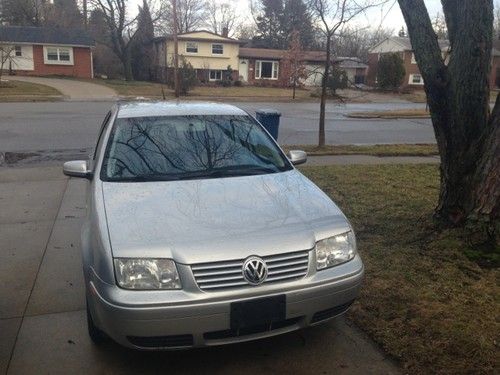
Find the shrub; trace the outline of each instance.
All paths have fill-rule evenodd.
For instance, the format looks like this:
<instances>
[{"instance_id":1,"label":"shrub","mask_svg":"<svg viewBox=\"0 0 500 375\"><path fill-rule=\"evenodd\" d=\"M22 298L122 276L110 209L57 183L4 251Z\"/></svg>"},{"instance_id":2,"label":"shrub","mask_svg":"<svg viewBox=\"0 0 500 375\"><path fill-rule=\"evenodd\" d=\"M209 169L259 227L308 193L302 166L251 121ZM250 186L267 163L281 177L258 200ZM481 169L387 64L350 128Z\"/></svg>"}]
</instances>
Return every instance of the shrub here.
<instances>
[{"instance_id":1,"label":"shrub","mask_svg":"<svg viewBox=\"0 0 500 375\"><path fill-rule=\"evenodd\" d=\"M196 86L199 82L195 70L189 62L185 58L181 58L179 69L179 91L181 95L187 95L190 90ZM170 86L173 87L173 81Z\"/></svg>"},{"instance_id":2,"label":"shrub","mask_svg":"<svg viewBox=\"0 0 500 375\"><path fill-rule=\"evenodd\" d=\"M388 53L381 56L378 63L377 78L378 85L381 89L386 90L397 90L401 85L405 76L406 72L404 66L404 61L398 53Z\"/></svg>"},{"instance_id":3,"label":"shrub","mask_svg":"<svg viewBox=\"0 0 500 375\"><path fill-rule=\"evenodd\" d=\"M329 95L334 96L336 95L336 91L340 89L344 89L348 87L348 79L347 75L345 71L335 66L333 66L330 72L330 74L327 80L327 88Z\"/></svg>"},{"instance_id":4,"label":"shrub","mask_svg":"<svg viewBox=\"0 0 500 375\"><path fill-rule=\"evenodd\" d=\"M233 82L233 70L230 65L227 68L227 70L223 72L222 86L227 87L228 87L232 86Z\"/></svg>"},{"instance_id":5,"label":"shrub","mask_svg":"<svg viewBox=\"0 0 500 375\"><path fill-rule=\"evenodd\" d=\"M238 87L242 87L243 86L243 82L241 80L238 80L234 81L234 86Z\"/></svg>"}]
</instances>

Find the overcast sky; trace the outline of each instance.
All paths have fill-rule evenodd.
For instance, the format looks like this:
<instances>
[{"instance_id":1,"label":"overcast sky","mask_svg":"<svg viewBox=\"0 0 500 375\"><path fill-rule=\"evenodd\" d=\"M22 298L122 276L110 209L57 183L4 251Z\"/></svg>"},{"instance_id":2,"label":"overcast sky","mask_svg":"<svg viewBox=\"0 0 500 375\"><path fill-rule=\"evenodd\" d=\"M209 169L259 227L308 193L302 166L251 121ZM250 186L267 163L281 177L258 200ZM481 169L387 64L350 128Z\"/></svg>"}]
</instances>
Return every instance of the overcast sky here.
<instances>
[{"instance_id":1,"label":"overcast sky","mask_svg":"<svg viewBox=\"0 0 500 375\"><path fill-rule=\"evenodd\" d=\"M354 21L361 27L369 26L376 28L381 24L385 28L393 29L397 32L402 26L405 26L402 14L396 0L389 0L386 5L369 10L366 14L361 15ZM245 15L248 22L251 22L250 11L249 6L250 0L229 0L235 3L238 14ZM429 13L433 18L439 11L442 15L441 1L440 0L425 0ZM134 12L138 4L142 4L142 0L131 0L132 9L129 11ZM219 0L223 2L228 0Z\"/></svg>"}]
</instances>

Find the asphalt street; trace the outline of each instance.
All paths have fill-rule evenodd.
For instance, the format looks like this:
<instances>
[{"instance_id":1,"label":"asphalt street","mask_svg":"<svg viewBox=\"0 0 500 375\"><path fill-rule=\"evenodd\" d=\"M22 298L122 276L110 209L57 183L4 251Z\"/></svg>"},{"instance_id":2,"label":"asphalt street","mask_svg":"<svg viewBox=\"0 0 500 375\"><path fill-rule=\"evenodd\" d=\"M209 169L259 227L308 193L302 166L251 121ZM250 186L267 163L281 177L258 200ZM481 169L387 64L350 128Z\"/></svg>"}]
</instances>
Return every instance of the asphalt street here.
<instances>
[{"instance_id":1,"label":"asphalt street","mask_svg":"<svg viewBox=\"0 0 500 375\"><path fill-rule=\"evenodd\" d=\"M70 150L94 147L100 123L113 102L55 102L53 103L0 103L0 152L46 150ZM402 143L434 143L435 139L430 119L400 119L392 120L380 119L368 120L347 118L344 114L357 111L415 108L423 106L422 104L406 103L375 103L339 105L335 103L328 103L326 113L326 136L328 144L379 144ZM246 103L232 103L246 110L254 116L256 109L273 108L282 113L279 140L280 144L316 144L319 110L319 103Z\"/></svg>"}]
</instances>

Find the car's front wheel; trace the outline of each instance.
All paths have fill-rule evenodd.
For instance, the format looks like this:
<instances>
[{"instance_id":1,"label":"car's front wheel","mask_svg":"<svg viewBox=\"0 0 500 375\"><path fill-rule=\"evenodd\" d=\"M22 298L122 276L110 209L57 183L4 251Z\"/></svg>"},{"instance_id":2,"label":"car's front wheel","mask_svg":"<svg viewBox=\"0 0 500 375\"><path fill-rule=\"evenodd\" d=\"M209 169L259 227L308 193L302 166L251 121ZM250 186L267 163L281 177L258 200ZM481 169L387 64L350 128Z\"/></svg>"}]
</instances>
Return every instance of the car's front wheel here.
<instances>
[{"instance_id":1,"label":"car's front wheel","mask_svg":"<svg viewBox=\"0 0 500 375\"><path fill-rule=\"evenodd\" d=\"M89 308L88 303L86 305L87 316L87 320L88 332L90 337L94 344L100 344L108 340L108 336L95 325Z\"/></svg>"}]
</instances>

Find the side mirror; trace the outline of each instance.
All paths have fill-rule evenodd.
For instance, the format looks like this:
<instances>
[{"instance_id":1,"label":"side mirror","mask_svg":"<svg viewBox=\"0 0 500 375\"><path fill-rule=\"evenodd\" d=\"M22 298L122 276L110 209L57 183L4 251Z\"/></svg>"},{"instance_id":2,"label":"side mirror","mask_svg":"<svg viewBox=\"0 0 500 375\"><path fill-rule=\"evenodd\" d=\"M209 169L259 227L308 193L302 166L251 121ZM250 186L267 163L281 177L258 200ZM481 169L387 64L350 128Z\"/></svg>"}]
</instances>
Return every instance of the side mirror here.
<instances>
[{"instance_id":1,"label":"side mirror","mask_svg":"<svg viewBox=\"0 0 500 375\"><path fill-rule=\"evenodd\" d=\"M289 158L290 162L294 165L299 165L307 162L307 153L303 151L299 150L290 150L288 154L289 154Z\"/></svg>"},{"instance_id":2,"label":"side mirror","mask_svg":"<svg viewBox=\"0 0 500 375\"><path fill-rule=\"evenodd\" d=\"M64 163L63 168L63 173L68 176L75 177L91 179L92 177L92 172L89 170L87 161L83 160L78 160L76 161L69 161Z\"/></svg>"}]
</instances>

